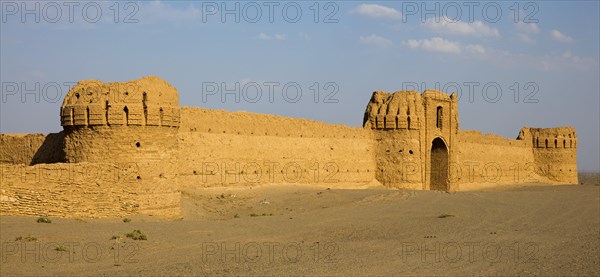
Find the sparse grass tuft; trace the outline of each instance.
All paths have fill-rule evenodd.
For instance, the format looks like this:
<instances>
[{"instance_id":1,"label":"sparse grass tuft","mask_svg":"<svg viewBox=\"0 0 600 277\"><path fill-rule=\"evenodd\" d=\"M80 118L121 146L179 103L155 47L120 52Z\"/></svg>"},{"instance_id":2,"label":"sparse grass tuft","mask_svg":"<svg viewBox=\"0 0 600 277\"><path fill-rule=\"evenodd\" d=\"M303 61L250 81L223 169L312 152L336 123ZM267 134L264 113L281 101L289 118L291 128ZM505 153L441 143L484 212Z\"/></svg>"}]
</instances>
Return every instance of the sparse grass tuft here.
<instances>
[{"instance_id":1,"label":"sparse grass tuft","mask_svg":"<svg viewBox=\"0 0 600 277\"><path fill-rule=\"evenodd\" d=\"M249 215L252 217L267 216L271 216L275 215L272 213L268 213L270 214L265 213L259 214L253 213Z\"/></svg>"},{"instance_id":2,"label":"sparse grass tuft","mask_svg":"<svg viewBox=\"0 0 600 277\"><path fill-rule=\"evenodd\" d=\"M147 236L140 231L141 230L136 229L131 232L126 234L126 237L130 238L134 240L147 240Z\"/></svg>"},{"instance_id":3,"label":"sparse grass tuft","mask_svg":"<svg viewBox=\"0 0 600 277\"><path fill-rule=\"evenodd\" d=\"M239 214L235 214L234 217L235 218L239 218L240 217Z\"/></svg>"},{"instance_id":4,"label":"sparse grass tuft","mask_svg":"<svg viewBox=\"0 0 600 277\"><path fill-rule=\"evenodd\" d=\"M61 245L56 247L55 246L54 250L64 252L68 251L69 249L63 245Z\"/></svg>"},{"instance_id":5,"label":"sparse grass tuft","mask_svg":"<svg viewBox=\"0 0 600 277\"><path fill-rule=\"evenodd\" d=\"M132 222L131 221L131 219L127 218L123 218L123 222L126 223Z\"/></svg>"},{"instance_id":6,"label":"sparse grass tuft","mask_svg":"<svg viewBox=\"0 0 600 277\"><path fill-rule=\"evenodd\" d=\"M30 235L28 235L25 237L20 236L15 239L15 241L27 241L25 242L37 241L37 238Z\"/></svg>"},{"instance_id":7,"label":"sparse grass tuft","mask_svg":"<svg viewBox=\"0 0 600 277\"><path fill-rule=\"evenodd\" d=\"M39 223L50 223L52 222L49 218L45 217L39 217L36 222Z\"/></svg>"},{"instance_id":8,"label":"sparse grass tuft","mask_svg":"<svg viewBox=\"0 0 600 277\"><path fill-rule=\"evenodd\" d=\"M121 239L121 236L117 235L113 235L111 238L111 240L117 240Z\"/></svg>"},{"instance_id":9,"label":"sparse grass tuft","mask_svg":"<svg viewBox=\"0 0 600 277\"><path fill-rule=\"evenodd\" d=\"M454 217L456 216L452 214L448 214L444 213L440 215L439 214L438 218L443 218Z\"/></svg>"}]
</instances>

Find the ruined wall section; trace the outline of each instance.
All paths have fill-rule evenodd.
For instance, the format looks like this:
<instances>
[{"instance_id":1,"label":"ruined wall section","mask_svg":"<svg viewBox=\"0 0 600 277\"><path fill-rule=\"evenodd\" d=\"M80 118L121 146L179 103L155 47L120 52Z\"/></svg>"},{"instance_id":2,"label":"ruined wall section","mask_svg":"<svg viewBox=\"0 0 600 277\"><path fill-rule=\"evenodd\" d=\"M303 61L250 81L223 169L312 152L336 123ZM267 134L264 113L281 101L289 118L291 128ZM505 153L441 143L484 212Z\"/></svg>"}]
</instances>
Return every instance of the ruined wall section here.
<instances>
[{"instance_id":1,"label":"ruined wall section","mask_svg":"<svg viewBox=\"0 0 600 277\"><path fill-rule=\"evenodd\" d=\"M30 165L42 163L52 163L63 162L65 158L64 151L64 132L45 134L0 134L0 164L21 164Z\"/></svg>"},{"instance_id":2,"label":"ruined wall section","mask_svg":"<svg viewBox=\"0 0 600 277\"><path fill-rule=\"evenodd\" d=\"M180 214L180 194L158 184L137 179L138 169L133 165L119 165L104 163L95 164L91 163L58 163L54 164L40 164L32 166L20 165L0 165L2 185L0 192L0 215L50 216L76 218L103 217L120 217L139 213L155 215L170 218L177 218Z\"/></svg>"},{"instance_id":3,"label":"ruined wall section","mask_svg":"<svg viewBox=\"0 0 600 277\"><path fill-rule=\"evenodd\" d=\"M538 175L536 171L537 164L529 141L524 139L509 139L496 135L490 134L484 135L479 131L466 130L458 132L457 151L457 163L452 164L450 172L453 179L458 183L460 188L467 188L474 185L486 184L491 185L526 183L540 183L547 182L547 179L543 176Z\"/></svg>"},{"instance_id":4,"label":"ruined wall section","mask_svg":"<svg viewBox=\"0 0 600 277\"><path fill-rule=\"evenodd\" d=\"M422 169L424 165L422 158L422 152L420 140L420 130L405 130L401 131L379 131L375 133L376 142L377 180L389 187L411 189L424 189Z\"/></svg>"},{"instance_id":5,"label":"ruined wall section","mask_svg":"<svg viewBox=\"0 0 600 277\"><path fill-rule=\"evenodd\" d=\"M577 163L576 155L577 150L578 140L574 127L541 128L530 128L526 127L522 129L523 139L530 141L533 148L533 154L536 165L536 173L547 178L552 182L574 184L578 184Z\"/></svg>"},{"instance_id":6,"label":"ruined wall section","mask_svg":"<svg viewBox=\"0 0 600 277\"><path fill-rule=\"evenodd\" d=\"M0 164L24 164L29 165L33 159L35 154L43 143L47 135L39 134L0 134Z\"/></svg>"},{"instance_id":7,"label":"ruined wall section","mask_svg":"<svg viewBox=\"0 0 600 277\"><path fill-rule=\"evenodd\" d=\"M244 112L232 112L185 107L181 111L181 125L179 133L179 147L178 174L181 184L185 186L219 186L252 185L272 183L290 183L313 184L333 187L340 186L362 186L372 181L375 173L375 151L371 131L340 125L327 124L310 120Z\"/></svg>"}]
</instances>

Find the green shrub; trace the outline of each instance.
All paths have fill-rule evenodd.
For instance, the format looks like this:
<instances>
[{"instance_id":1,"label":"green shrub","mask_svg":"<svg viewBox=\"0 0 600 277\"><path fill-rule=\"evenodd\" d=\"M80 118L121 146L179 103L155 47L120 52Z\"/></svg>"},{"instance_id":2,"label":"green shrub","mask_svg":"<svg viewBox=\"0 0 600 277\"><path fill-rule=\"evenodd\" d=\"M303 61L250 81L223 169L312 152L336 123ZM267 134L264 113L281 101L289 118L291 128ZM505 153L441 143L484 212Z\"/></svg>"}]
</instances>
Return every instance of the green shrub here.
<instances>
[{"instance_id":1,"label":"green shrub","mask_svg":"<svg viewBox=\"0 0 600 277\"><path fill-rule=\"evenodd\" d=\"M126 234L126 237L130 238L134 240L147 240L147 236L140 231L141 230L136 229L131 232Z\"/></svg>"},{"instance_id":2,"label":"green shrub","mask_svg":"<svg viewBox=\"0 0 600 277\"><path fill-rule=\"evenodd\" d=\"M40 217L37 219L37 223L50 223L52 222L49 218L45 217Z\"/></svg>"},{"instance_id":3,"label":"green shrub","mask_svg":"<svg viewBox=\"0 0 600 277\"><path fill-rule=\"evenodd\" d=\"M58 246L53 249L57 251L65 252L69 250L68 248L62 245Z\"/></svg>"},{"instance_id":4,"label":"green shrub","mask_svg":"<svg viewBox=\"0 0 600 277\"><path fill-rule=\"evenodd\" d=\"M25 237L20 236L15 239L15 241L27 241L25 242L37 241L37 238L30 235L28 235Z\"/></svg>"}]
</instances>

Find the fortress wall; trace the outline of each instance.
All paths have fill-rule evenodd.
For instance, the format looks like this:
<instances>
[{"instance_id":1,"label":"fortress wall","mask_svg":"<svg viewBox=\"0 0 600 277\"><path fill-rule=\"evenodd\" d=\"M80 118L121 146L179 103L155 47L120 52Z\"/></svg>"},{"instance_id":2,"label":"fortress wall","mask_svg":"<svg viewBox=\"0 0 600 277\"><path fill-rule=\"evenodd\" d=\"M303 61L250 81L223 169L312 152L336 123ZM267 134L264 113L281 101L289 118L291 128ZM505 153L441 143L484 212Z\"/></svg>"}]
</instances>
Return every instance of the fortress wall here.
<instances>
[{"instance_id":1,"label":"fortress wall","mask_svg":"<svg viewBox=\"0 0 600 277\"><path fill-rule=\"evenodd\" d=\"M341 138L364 139L371 139L371 132L360 127L352 127L344 125L330 124L306 119L292 118L266 114L262 114L239 111L235 112L231 112L223 110L213 110L190 107L183 107L181 110L181 123L180 132L199 132L221 134L227 134L287 137L314 138Z\"/></svg>"},{"instance_id":2,"label":"fortress wall","mask_svg":"<svg viewBox=\"0 0 600 277\"><path fill-rule=\"evenodd\" d=\"M576 149L562 148L555 149L551 148L534 148L533 152L536 165L536 172L540 175L545 176L552 182L572 184L578 184L577 164L576 157Z\"/></svg>"},{"instance_id":3,"label":"fortress wall","mask_svg":"<svg viewBox=\"0 0 600 277\"><path fill-rule=\"evenodd\" d=\"M39 134L0 134L0 164L23 164L27 165L41 163L54 163L64 161L63 140L64 136L63 131L59 133L52 133L47 135Z\"/></svg>"},{"instance_id":4,"label":"fortress wall","mask_svg":"<svg viewBox=\"0 0 600 277\"><path fill-rule=\"evenodd\" d=\"M2 185L0 191L0 215L52 216L77 218L82 217L120 217L137 213L150 214L173 218L180 216L180 194L168 186L154 182L140 180L136 178L138 174L135 166L125 165L82 163L67 164L63 163L55 164L40 164L32 166L18 165L0 165Z\"/></svg>"},{"instance_id":5,"label":"fortress wall","mask_svg":"<svg viewBox=\"0 0 600 277\"><path fill-rule=\"evenodd\" d=\"M182 185L188 186L248 185L270 183L296 183L317 184L329 186L365 185L375 178L374 144L369 130L339 125L334 125L308 120L261 114L219 111L191 108L183 108L181 112L181 124L179 136L179 179Z\"/></svg>"},{"instance_id":6,"label":"fortress wall","mask_svg":"<svg viewBox=\"0 0 600 277\"><path fill-rule=\"evenodd\" d=\"M43 143L47 135L39 134L0 134L0 164L24 164L29 165L33 159L35 154Z\"/></svg>"},{"instance_id":7,"label":"fortress wall","mask_svg":"<svg viewBox=\"0 0 600 277\"><path fill-rule=\"evenodd\" d=\"M65 132L65 148L66 162L74 163L83 162L94 162L101 163L107 161L115 163L130 162L134 161L148 163L171 162L175 157L177 149L177 129L169 127L139 126L92 126L84 127L68 128Z\"/></svg>"},{"instance_id":8,"label":"fortress wall","mask_svg":"<svg viewBox=\"0 0 600 277\"><path fill-rule=\"evenodd\" d=\"M451 164L450 169L450 178L460 184L461 188L465 185L476 183L501 184L530 183L547 182L546 178L540 176L535 172L536 164L531 146L526 140L513 140L490 134L483 136L481 132L477 131L459 131L457 136L458 140L457 146L458 163Z\"/></svg>"},{"instance_id":9,"label":"fortress wall","mask_svg":"<svg viewBox=\"0 0 600 277\"><path fill-rule=\"evenodd\" d=\"M146 209L139 213L171 214L172 206L175 201L178 208L179 202L174 197L178 190L177 168L176 163L178 151L177 142L177 128L149 126L91 126L87 127L66 128L65 133L65 160L69 163L99 163L110 162L121 168L131 168L130 172L138 183L144 184L137 191L140 195L137 201Z\"/></svg>"},{"instance_id":10,"label":"fortress wall","mask_svg":"<svg viewBox=\"0 0 600 277\"><path fill-rule=\"evenodd\" d=\"M421 172L423 168L421 145L419 138L420 136L420 130L405 130L401 131L378 131L376 135L377 177L379 181L387 186L399 188L416 189L423 189L423 180Z\"/></svg>"}]
</instances>

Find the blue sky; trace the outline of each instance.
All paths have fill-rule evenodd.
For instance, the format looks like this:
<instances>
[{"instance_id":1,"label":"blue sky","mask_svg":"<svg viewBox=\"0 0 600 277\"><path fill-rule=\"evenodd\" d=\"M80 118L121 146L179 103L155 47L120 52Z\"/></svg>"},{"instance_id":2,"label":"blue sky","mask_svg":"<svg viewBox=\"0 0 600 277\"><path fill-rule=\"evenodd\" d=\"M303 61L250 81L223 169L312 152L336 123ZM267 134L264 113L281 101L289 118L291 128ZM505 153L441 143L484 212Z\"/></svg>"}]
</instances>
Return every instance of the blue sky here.
<instances>
[{"instance_id":1,"label":"blue sky","mask_svg":"<svg viewBox=\"0 0 600 277\"><path fill-rule=\"evenodd\" d=\"M435 88L460 92L459 111L461 129L474 129L515 138L522 126L538 127L575 126L579 137L578 161L580 170L600 171L600 159L599 8L598 1L499 2L418 2L411 1L285 2L180 1L124 2L105 1L70 4L64 2L2 1L0 78L2 82L0 132L5 133L57 132L61 130L58 113L62 98L72 83L84 79L123 81L150 75L160 76L179 89L181 106L196 106L214 109L241 110L311 119L360 127L366 105L373 91Z\"/></svg>"}]
</instances>

